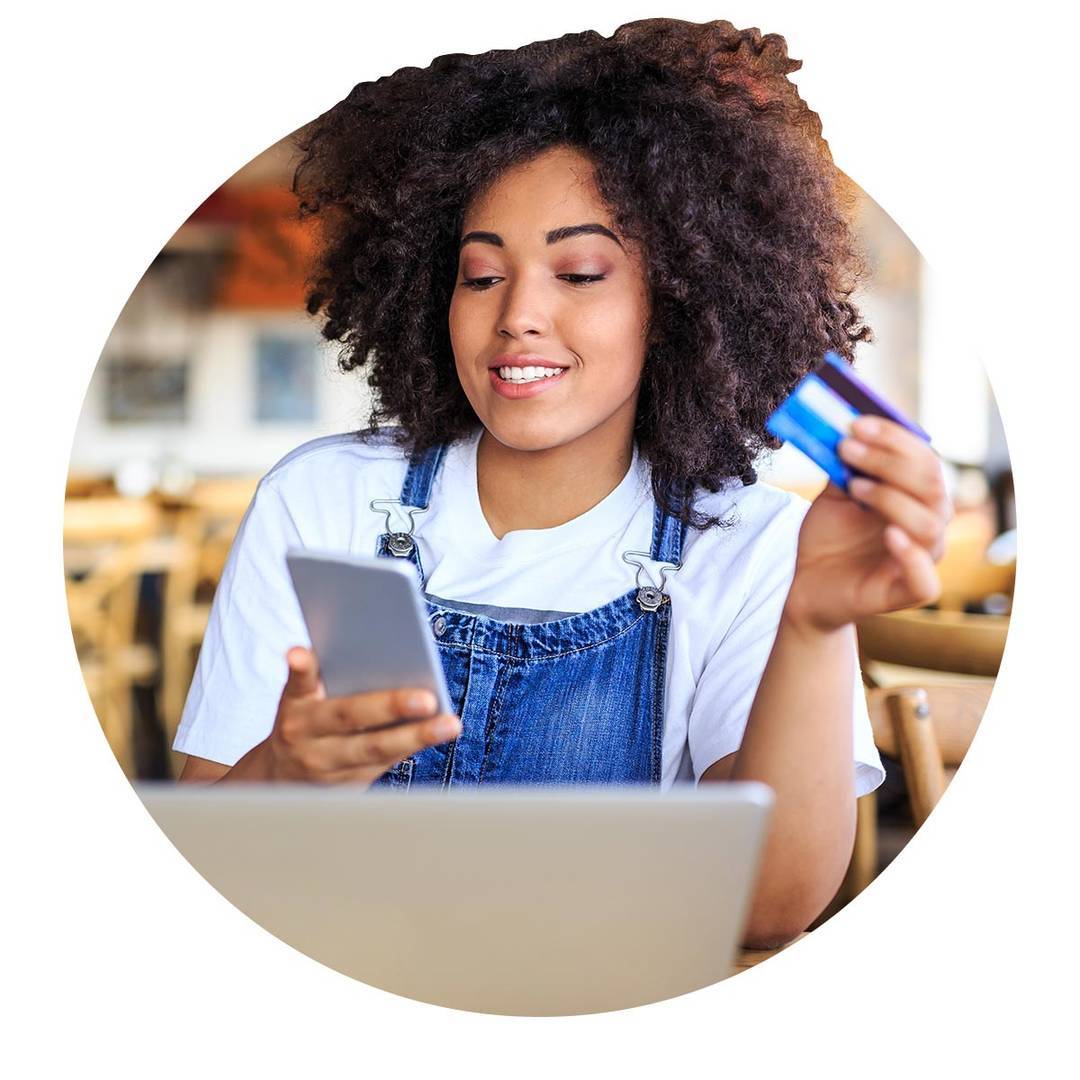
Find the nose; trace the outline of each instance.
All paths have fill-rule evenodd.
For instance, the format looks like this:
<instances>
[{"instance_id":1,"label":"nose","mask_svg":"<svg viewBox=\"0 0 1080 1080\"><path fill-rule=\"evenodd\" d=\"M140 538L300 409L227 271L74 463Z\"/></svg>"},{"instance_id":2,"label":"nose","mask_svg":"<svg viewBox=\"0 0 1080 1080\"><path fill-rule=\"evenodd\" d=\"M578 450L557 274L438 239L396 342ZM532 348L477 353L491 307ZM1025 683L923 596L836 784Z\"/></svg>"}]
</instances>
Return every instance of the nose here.
<instances>
[{"instance_id":1,"label":"nose","mask_svg":"<svg viewBox=\"0 0 1080 1080\"><path fill-rule=\"evenodd\" d=\"M523 275L503 292L504 301L499 316L498 331L500 335L516 339L527 336L544 336L551 330L551 317L540 283L529 282Z\"/></svg>"}]
</instances>

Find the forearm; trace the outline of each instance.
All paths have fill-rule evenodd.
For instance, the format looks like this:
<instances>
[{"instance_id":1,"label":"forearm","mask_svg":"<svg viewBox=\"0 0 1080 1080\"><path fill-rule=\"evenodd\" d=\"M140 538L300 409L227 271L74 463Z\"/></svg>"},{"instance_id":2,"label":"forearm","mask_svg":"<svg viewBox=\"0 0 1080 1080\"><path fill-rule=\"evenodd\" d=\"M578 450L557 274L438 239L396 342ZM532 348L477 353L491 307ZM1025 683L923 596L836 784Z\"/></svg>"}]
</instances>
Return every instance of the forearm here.
<instances>
[{"instance_id":1,"label":"forearm","mask_svg":"<svg viewBox=\"0 0 1080 1080\"><path fill-rule=\"evenodd\" d=\"M251 749L231 767L197 757L189 756L179 779L180 783L217 783L241 781L264 782L271 779L266 757L266 739Z\"/></svg>"},{"instance_id":2,"label":"forearm","mask_svg":"<svg viewBox=\"0 0 1080 1080\"><path fill-rule=\"evenodd\" d=\"M731 768L730 779L762 781L775 791L775 802L747 930L748 943L763 945L781 943L805 929L829 902L843 878L853 845L855 816L852 715L855 680L854 628L850 625L834 630L822 631L800 616L797 604L790 595L747 722L744 739Z\"/></svg>"}]
</instances>

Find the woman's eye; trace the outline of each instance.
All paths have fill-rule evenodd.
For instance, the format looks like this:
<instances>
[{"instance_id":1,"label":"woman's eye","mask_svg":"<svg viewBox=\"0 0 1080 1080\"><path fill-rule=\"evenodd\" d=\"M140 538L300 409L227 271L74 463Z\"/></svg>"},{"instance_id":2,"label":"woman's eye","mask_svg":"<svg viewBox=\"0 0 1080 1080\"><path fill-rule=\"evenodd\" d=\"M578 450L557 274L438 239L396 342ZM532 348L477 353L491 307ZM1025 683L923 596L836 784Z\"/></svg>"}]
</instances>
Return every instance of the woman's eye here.
<instances>
[{"instance_id":1,"label":"woman's eye","mask_svg":"<svg viewBox=\"0 0 1080 1080\"><path fill-rule=\"evenodd\" d=\"M565 274L560 277L575 285L588 285L594 282L604 280L605 275L601 274L589 275L591 274Z\"/></svg>"},{"instance_id":2,"label":"woman's eye","mask_svg":"<svg viewBox=\"0 0 1080 1080\"><path fill-rule=\"evenodd\" d=\"M559 276L560 280L564 280L575 286L586 286L605 279L605 274L565 274ZM472 278L463 278L461 286L477 291L487 290L494 283L500 282L502 278L495 276Z\"/></svg>"}]
</instances>

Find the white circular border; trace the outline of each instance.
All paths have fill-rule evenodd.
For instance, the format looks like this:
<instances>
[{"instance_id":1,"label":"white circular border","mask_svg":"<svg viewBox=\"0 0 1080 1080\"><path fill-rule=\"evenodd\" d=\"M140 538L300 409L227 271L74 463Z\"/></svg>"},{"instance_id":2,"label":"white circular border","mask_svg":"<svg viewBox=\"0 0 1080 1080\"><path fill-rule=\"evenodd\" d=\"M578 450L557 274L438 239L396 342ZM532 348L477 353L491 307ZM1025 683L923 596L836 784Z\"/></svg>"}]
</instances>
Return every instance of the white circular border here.
<instances>
[{"instance_id":1,"label":"white circular border","mask_svg":"<svg viewBox=\"0 0 1080 1080\"><path fill-rule=\"evenodd\" d=\"M426 13L402 5L375 22L358 3L317 5L184 3L161 13L141 4L56 5L8 19L12 57L1 76L6 114L3 433L7 468L4 655L5 981L13 991L5 1056L25 1075L62 1075L98 1061L114 1076L337 1074L387 1068L402 1074L551 1076L599 1068L616 1077L700 1070L782 1077L812 1065L841 1077L989 1067L1056 1074L1070 1026L1065 1012L1075 955L1071 770L1076 746L1072 656L1063 613L1075 597L1075 500L1070 482L1075 304L1066 280L1077 245L1073 174L1066 168L1076 16L1038 1L998 16L993 5L729 4L544 4L538 12L475 4ZM111 326L146 265L190 210L242 163L343 96L354 83L452 51L476 52L662 13L701 21L717 17L782 33L805 69L796 76L842 167L891 214L955 291L957 316L979 343L1006 425L1017 481L1021 544L1017 604L1004 669L969 760L928 825L860 900L793 950L734 980L670 1002L606 1016L539 1020L479 1016L408 1002L347 979L289 949L238 913L195 874L146 817L105 749L74 661L60 575L61 499L71 439L86 384Z\"/></svg>"}]
</instances>

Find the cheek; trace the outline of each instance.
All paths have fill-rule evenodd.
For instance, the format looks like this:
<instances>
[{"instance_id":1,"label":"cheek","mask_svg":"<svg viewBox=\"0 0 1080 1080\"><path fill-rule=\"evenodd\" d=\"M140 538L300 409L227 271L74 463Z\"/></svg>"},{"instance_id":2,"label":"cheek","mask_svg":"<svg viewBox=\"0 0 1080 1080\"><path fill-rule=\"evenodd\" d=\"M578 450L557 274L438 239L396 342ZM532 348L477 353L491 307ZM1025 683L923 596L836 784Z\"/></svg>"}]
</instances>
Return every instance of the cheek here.
<instances>
[{"instance_id":1,"label":"cheek","mask_svg":"<svg viewBox=\"0 0 1080 1080\"><path fill-rule=\"evenodd\" d=\"M456 291L450 302L448 317L448 328L452 341L460 337L463 324L461 306L457 298L458 296Z\"/></svg>"},{"instance_id":2,"label":"cheek","mask_svg":"<svg viewBox=\"0 0 1080 1080\"><path fill-rule=\"evenodd\" d=\"M619 370L626 370L628 377L637 375L644 360L647 332L647 311L632 297L617 303L600 305L594 310L584 313L577 321L575 339L587 364L590 359L598 361L608 357L620 359Z\"/></svg>"},{"instance_id":3,"label":"cheek","mask_svg":"<svg viewBox=\"0 0 1080 1080\"><path fill-rule=\"evenodd\" d=\"M448 319L448 327L451 347L456 363L460 369L460 363L472 352L471 339L475 332L475 319L470 317L468 313L468 304L459 302L455 297L451 301Z\"/></svg>"}]
</instances>

